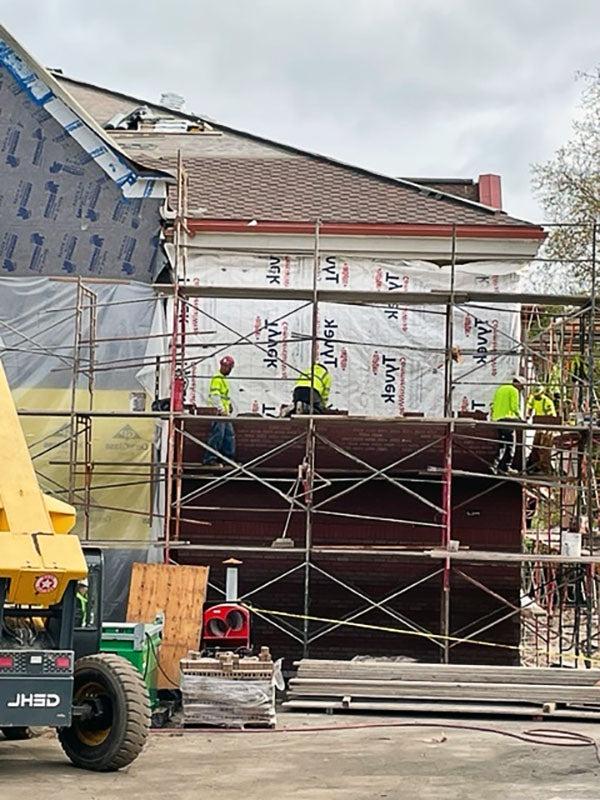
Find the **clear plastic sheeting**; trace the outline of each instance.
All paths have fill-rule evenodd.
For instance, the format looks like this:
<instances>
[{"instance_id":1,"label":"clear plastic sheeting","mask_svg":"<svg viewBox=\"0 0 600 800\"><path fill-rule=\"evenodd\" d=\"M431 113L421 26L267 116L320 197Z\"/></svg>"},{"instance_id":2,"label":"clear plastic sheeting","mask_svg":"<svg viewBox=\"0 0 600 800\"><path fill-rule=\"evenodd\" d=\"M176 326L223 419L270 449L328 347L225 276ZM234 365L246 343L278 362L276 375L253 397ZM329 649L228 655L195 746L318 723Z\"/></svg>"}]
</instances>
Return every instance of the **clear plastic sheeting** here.
<instances>
[{"instance_id":1,"label":"clear plastic sheeting","mask_svg":"<svg viewBox=\"0 0 600 800\"><path fill-rule=\"evenodd\" d=\"M134 563L162 563L162 551L155 548L128 548L108 547L103 549L104 570L103 575L103 620L118 622L126 619L132 567Z\"/></svg>"},{"instance_id":2,"label":"clear plastic sheeting","mask_svg":"<svg viewBox=\"0 0 600 800\"><path fill-rule=\"evenodd\" d=\"M76 319L77 282L41 277L18 278L0 277L0 331L3 363L12 388L24 391L39 388L69 389L72 377ZM140 391L136 375L145 357L155 315L160 304L152 288L140 283L84 282L82 284L93 292L97 301L97 342L94 349L94 381L96 390L113 389L123 391ZM89 359L90 324L86 305L81 313L82 365L77 384L84 390L87 385L87 363ZM128 400L118 408L128 409Z\"/></svg>"},{"instance_id":3,"label":"clear plastic sheeting","mask_svg":"<svg viewBox=\"0 0 600 800\"><path fill-rule=\"evenodd\" d=\"M317 325L319 360L332 373L331 405L354 414L391 416L420 411L431 417L443 415L446 320L446 306L402 306L402 293L450 289L450 268L419 261L414 262L335 256L321 256L318 288L381 291L382 305L366 306L319 302ZM206 405L208 384L221 356L229 352L237 361L230 379L235 412L278 416L281 405L289 403L299 372L308 368L311 350L312 304L288 300L236 300L221 298L191 298L185 339L193 356L187 363L187 401L200 406ZM518 367L520 343L520 305L492 303L453 308L453 343L462 352L459 362L453 365L453 408L462 411L487 410L496 386L510 378ZM279 256L236 254L203 254L190 250L187 267L188 281L197 286L228 286L306 288L312 284L313 258L309 256ZM518 263L477 262L456 267L455 289L494 292L518 292L520 279Z\"/></svg>"},{"instance_id":4,"label":"clear plastic sheeting","mask_svg":"<svg viewBox=\"0 0 600 800\"><path fill-rule=\"evenodd\" d=\"M191 725L203 725L232 728L242 728L246 726L259 726L274 727L276 723L275 702L275 686L273 681L265 680L237 680L229 678L196 675L183 673L181 677L181 687L184 724Z\"/></svg>"},{"instance_id":5,"label":"clear plastic sheeting","mask_svg":"<svg viewBox=\"0 0 600 800\"><path fill-rule=\"evenodd\" d=\"M165 305L162 301L155 304L150 327L150 337L147 344L143 366L136 372L136 379L152 398L158 388L158 398L168 398L170 394L170 371L171 367L169 353L169 346L172 340L166 316Z\"/></svg>"},{"instance_id":6,"label":"clear plastic sheeting","mask_svg":"<svg viewBox=\"0 0 600 800\"><path fill-rule=\"evenodd\" d=\"M21 419L42 489L64 500L69 498L70 425L71 387L74 375L74 347L76 327L77 283L40 277L0 279L0 353L18 409L41 412L33 416L22 415ZM155 423L151 418L92 417L90 435L92 470L89 497L85 497L84 433L80 431L78 438L77 470L74 476L74 503L78 510L77 533L91 541L147 542L153 518L151 511L150 466L155 438ZM92 282L86 285L95 294L97 303L97 342L94 348L94 371L93 410L113 412L143 410L146 397L136 377L144 358L158 302L152 287L133 283L112 284ZM91 396L89 392L90 338L89 313L81 313L80 369L76 376L75 410L90 410ZM54 417L44 411L65 412Z\"/></svg>"}]
</instances>

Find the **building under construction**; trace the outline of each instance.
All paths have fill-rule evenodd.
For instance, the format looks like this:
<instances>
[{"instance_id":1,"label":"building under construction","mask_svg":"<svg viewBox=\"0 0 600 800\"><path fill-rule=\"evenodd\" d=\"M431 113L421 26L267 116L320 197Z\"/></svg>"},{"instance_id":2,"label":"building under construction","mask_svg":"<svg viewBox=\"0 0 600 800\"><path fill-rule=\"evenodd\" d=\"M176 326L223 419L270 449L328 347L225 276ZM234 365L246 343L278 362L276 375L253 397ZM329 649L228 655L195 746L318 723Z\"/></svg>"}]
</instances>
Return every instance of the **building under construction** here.
<instances>
[{"instance_id":1,"label":"building under construction","mask_svg":"<svg viewBox=\"0 0 600 800\"><path fill-rule=\"evenodd\" d=\"M548 231L502 212L499 178L483 174L478 181L392 179L214 123L170 106L154 104L47 72L1 29L0 91L12 122L3 122L7 180L3 180L1 330L2 353L44 487L78 506L82 538L109 546L115 609L133 559L210 565L212 599L223 597L223 560L239 559L241 598L253 607L254 638L280 656L402 655L425 661L513 664L592 664L598 645L600 617L596 572L596 398L594 394L596 229L589 225L591 294L570 296L528 294L523 277ZM493 475L498 426L488 418L492 391L517 371L556 396L556 415L515 424L521 470L517 476ZM202 466L213 413L206 401L208 381L224 353L235 355L236 459L219 471ZM281 417L297 379L316 353L334 377L331 414ZM525 468L538 431L546 471L528 475ZM548 271L565 268L542 260Z\"/></svg>"}]
</instances>

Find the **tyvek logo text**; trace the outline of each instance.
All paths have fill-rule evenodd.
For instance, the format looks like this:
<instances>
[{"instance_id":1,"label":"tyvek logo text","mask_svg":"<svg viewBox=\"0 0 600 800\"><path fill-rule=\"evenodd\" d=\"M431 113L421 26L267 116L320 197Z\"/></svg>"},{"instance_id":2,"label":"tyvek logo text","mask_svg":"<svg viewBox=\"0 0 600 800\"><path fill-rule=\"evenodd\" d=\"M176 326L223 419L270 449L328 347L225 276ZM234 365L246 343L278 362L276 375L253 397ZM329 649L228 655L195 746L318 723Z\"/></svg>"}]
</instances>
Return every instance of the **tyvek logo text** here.
<instances>
[{"instance_id":1,"label":"tyvek logo text","mask_svg":"<svg viewBox=\"0 0 600 800\"><path fill-rule=\"evenodd\" d=\"M405 395L406 361L405 357L399 357L375 351L371 357L371 369L374 374L381 373L383 384L380 394L385 406L392 405L400 415L405 412Z\"/></svg>"},{"instance_id":2,"label":"tyvek logo text","mask_svg":"<svg viewBox=\"0 0 600 800\"><path fill-rule=\"evenodd\" d=\"M268 265L266 271L266 277L268 285L274 285L288 287L290 283L290 256L269 256L268 261Z\"/></svg>"},{"instance_id":3,"label":"tyvek logo text","mask_svg":"<svg viewBox=\"0 0 600 800\"><path fill-rule=\"evenodd\" d=\"M336 339L338 332L338 325L335 318L324 318L322 330L322 341L320 347L319 356L319 360L321 364L327 367L346 369L348 362L348 350L343 347L336 350Z\"/></svg>"},{"instance_id":4,"label":"tyvek logo text","mask_svg":"<svg viewBox=\"0 0 600 800\"><path fill-rule=\"evenodd\" d=\"M477 339L475 351L473 354L473 359L478 366L487 366L491 351L496 353L498 344L498 328L499 324L497 319L485 320L475 317L474 320L474 330ZM495 355L491 360L491 369L492 375L497 375L497 358Z\"/></svg>"},{"instance_id":5,"label":"tyvek logo text","mask_svg":"<svg viewBox=\"0 0 600 800\"><path fill-rule=\"evenodd\" d=\"M266 318L263 326L260 323L261 318L257 317L255 321L254 331L257 336L262 328L266 329L267 334L267 340L265 354L263 357L263 363L267 368L277 370L281 365L281 375L286 378L288 374L287 356L288 358L288 341L289 327L287 321L274 320L270 322Z\"/></svg>"},{"instance_id":6,"label":"tyvek logo text","mask_svg":"<svg viewBox=\"0 0 600 800\"><path fill-rule=\"evenodd\" d=\"M395 274L382 268L378 268L375 273L374 277L376 290L381 291L408 291L410 280L409 276L405 274L403 275Z\"/></svg>"},{"instance_id":7,"label":"tyvek logo text","mask_svg":"<svg viewBox=\"0 0 600 800\"><path fill-rule=\"evenodd\" d=\"M321 276L326 282L333 283L347 287L349 283L350 271L347 261L343 260L339 261L336 256L329 256L324 259L325 263L321 268Z\"/></svg>"},{"instance_id":8,"label":"tyvek logo text","mask_svg":"<svg viewBox=\"0 0 600 800\"><path fill-rule=\"evenodd\" d=\"M382 268L378 268L375 274L375 286L377 291L383 291L408 292L410 284L410 277L406 275L395 274ZM402 308L397 304L391 304L384 309L384 313L388 320L401 321L401 329L404 333L408 331L408 323L409 317L407 308Z\"/></svg>"}]
</instances>

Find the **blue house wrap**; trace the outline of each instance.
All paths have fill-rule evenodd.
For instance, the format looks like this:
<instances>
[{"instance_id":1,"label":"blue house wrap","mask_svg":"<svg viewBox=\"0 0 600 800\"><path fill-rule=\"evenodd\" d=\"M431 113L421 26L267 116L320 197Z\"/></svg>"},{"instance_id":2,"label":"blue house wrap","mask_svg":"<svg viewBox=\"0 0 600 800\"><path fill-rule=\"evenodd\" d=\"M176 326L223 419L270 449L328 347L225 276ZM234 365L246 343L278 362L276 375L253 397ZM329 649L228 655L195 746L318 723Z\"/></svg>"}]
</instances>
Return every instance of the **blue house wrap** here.
<instances>
[{"instance_id":1,"label":"blue house wrap","mask_svg":"<svg viewBox=\"0 0 600 800\"><path fill-rule=\"evenodd\" d=\"M166 263L160 243L161 213L171 175L146 170L130 160L51 75L42 67L0 26L0 276L73 276L129 279L151 283Z\"/></svg>"}]
</instances>

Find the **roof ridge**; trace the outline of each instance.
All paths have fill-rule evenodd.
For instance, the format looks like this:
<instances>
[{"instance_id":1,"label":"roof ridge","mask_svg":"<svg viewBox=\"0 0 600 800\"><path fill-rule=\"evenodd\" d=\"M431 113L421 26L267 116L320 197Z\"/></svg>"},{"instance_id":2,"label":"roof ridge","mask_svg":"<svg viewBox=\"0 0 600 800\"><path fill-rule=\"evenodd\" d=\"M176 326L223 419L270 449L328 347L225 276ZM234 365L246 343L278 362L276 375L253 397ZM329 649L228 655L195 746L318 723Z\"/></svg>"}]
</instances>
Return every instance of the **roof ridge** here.
<instances>
[{"instance_id":1,"label":"roof ridge","mask_svg":"<svg viewBox=\"0 0 600 800\"><path fill-rule=\"evenodd\" d=\"M357 165L346 162L336 158L275 140L219 122L209 117L184 112L132 95L68 76L61 71L49 70L57 80L63 80L120 97L141 105L147 105L185 119L205 122L216 128L291 152L325 162L384 181L392 185L403 186L419 194L456 205L465 206L495 218L502 216L512 219L515 223L539 228L535 223L513 217L503 210L497 209L469 199L457 196L402 178L396 177Z\"/></svg>"}]
</instances>

